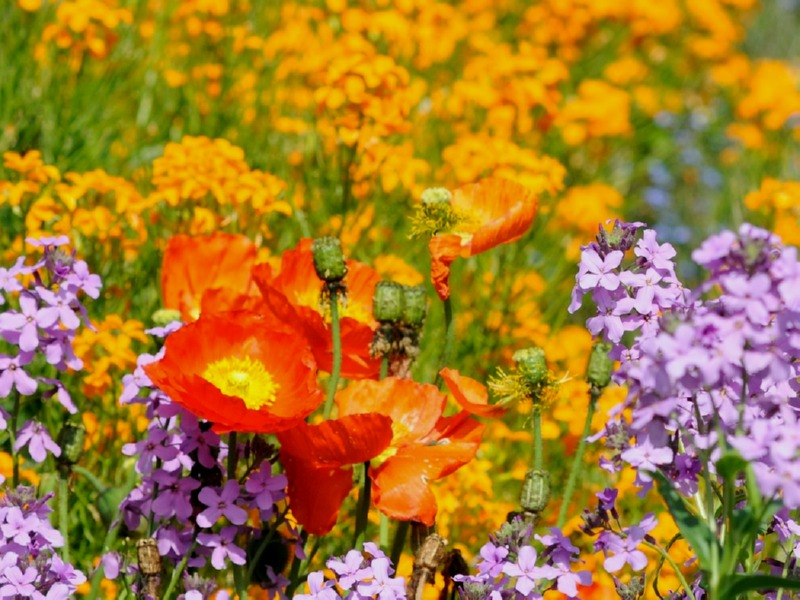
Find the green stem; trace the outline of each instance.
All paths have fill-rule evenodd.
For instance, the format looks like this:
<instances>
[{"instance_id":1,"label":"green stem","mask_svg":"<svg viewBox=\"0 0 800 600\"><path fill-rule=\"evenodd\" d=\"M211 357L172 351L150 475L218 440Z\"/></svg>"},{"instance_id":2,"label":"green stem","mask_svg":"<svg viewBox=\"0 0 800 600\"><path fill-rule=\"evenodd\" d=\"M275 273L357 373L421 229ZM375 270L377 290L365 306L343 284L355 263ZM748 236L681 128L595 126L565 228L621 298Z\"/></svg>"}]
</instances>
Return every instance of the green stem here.
<instances>
[{"instance_id":1,"label":"green stem","mask_svg":"<svg viewBox=\"0 0 800 600\"><path fill-rule=\"evenodd\" d=\"M781 577L785 579L787 577L790 563L790 558L791 550L786 552L786 556L784 559L784 564L782 570ZM793 548L795 544L796 540L796 535L793 533L789 540L788 548ZM784 588L779 588L777 595L775 600L782 600Z\"/></svg>"},{"instance_id":2,"label":"green stem","mask_svg":"<svg viewBox=\"0 0 800 600\"><path fill-rule=\"evenodd\" d=\"M385 514L381 513L380 515L379 532L379 541L381 549L387 549L389 544L389 518Z\"/></svg>"},{"instance_id":3,"label":"green stem","mask_svg":"<svg viewBox=\"0 0 800 600\"><path fill-rule=\"evenodd\" d=\"M264 537L259 545L255 554L250 562L246 575L247 581L251 581L256 567L260 562L261 558L281 523L283 523L285 519L285 513L281 513L277 518L274 524L269 531Z\"/></svg>"},{"instance_id":4,"label":"green stem","mask_svg":"<svg viewBox=\"0 0 800 600\"><path fill-rule=\"evenodd\" d=\"M643 540L642 544L647 547L659 553L670 565L674 571L689 600L697 600L692 590L680 569L668 553L660 546Z\"/></svg>"},{"instance_id":5,"label":"green stem","mask_svg":"<svg viewBox=\"0 0 800 600\"><path fill-rule=\"evenodd\" d=\"M15 448L16 442L16 431L20 407L20 395L15 387L13 394L13 405L10 425L8 429L11 445L11 451L13 464L12 485L15 489L19 485L20 479L19 457Z\"/></svg>"},{"instance_id":6,"label":"green stem","mask_svg":"<svg viewBox=\"0 0 800 600\"><path fill-rule=\"evenodd\" d=\"M233 431L229 433L228 442L227 473L228 480L234 480L236 477L236 472L238 460L238 451L237 432Z\"/></svg>"},{"instance_id":7,"label":"green stem","mask_svg":"<svg viewBox=\"0 0 800 600\"><path fill-rule=\"evenodd\" d=\"M563 527L566 520L568 510L576 484L582 472L584 463L584 457L586 446L586 439L589 435L591 431L591 425L600 393L592 387L589 405L583 431L573 461L568 481L565 488L557 522L557 526L559 529Z\"/></svg>"},{"instance_id":8,"label":"green stem","mask_svg":"<svg viewBox=\"0 0 800 600\"><path fill-rule=\"evenodd\" d=\"M452 301L450 297L443 301L444 313L445 339L440 358L435 381L435 385L438 387L442 386L443 380L439 372L448 365L454 344L455 332Z\"/></svg>"},{"instance_id":9,"label":"green stem","mask_svg":"<svg viewBox=\"0 0 800 600\"><path fill-rule=\"evenodd\" d=\"M534 408L532 417L533 421L533 434L534 440L533 455L534 470L543 470L543 446L541 426L541 412L539 408Z\"/></svg>"},{"instance_id":10,"label":"green stem","mask_svg":"<svg viewBox=\"0 0 800 600\"><path fill-rule=\"evenodd\" d=\"M400 521L397 527L391 550L390 557L392 564L395 568L397 566L408 536L410 525L408 521Z\"/></svg>"},{"instance_id":11,"label":"green stem","mask_svg":"<svg viewBox=\"0 0 800 600\"><path fill-rule=\"evenodd\" d=\"M104 569L99 565L91 579L91 588L86 600L96 600L100 591L100 587L104 574ZM115 526L112 526L107 533L103 545L103 553L108 552L115 544L119 530L119 525Z\"/></svg>"},{"instance_id":12,"label":"green stem","mask_svg":"<svg viewBox=\"0 0 800 600\"><path fill-rule=\"evenodd\" d=\"M331 320L332 337L333 349L333 365L330 379L328 385L327 396L324 411L324 418L329 419L332 410L334 399L338 386L340 377L342 358L340 325L339 318L337 294L335 289L330 289Z\"/></svg>"},{"instance_id":13,"label":"green stem","mask_svg":"<svg viewBox=\"0 0 800 600\"><path fill-rule=\"evenodd\" d=\"M182 573L185 571L190 556L192 555L197 544L197 536L195 535L189 550L184 555L180 563L175 568L172 573L168 587L163 596L163 600L170 600L180 578Z\"/></svg>"},{"instance_id":14,"label":"green stem","mask_svg":"<svg viewBox=\"0 0 800 600\"><path fill-rule=\"evenodd\" d=\"M70 563L69 536L69 519L68 496L68 477L69 471L59 473L58 492L58 517L59 529L63 537L62 558L65 563Z\"/></svg>"},{"instance_id":15,"label":"green stem","mask_svg":"<svg viewBox=\"0 0 800 600\"><path fill-rule=\"evenodd\" d=\"M380 367L379 379L382 380L386 378L388 374L389 364L389 360L387 356L383 356Z\"/></svg>"},{"instance_id":16,"label":"green stem","mask_svg":"<svg viewBox=\"0 0 800 600\"><path fill-rule=\"evenodd\" d=\"M241 566L233 564L233 568L234 586L235 587L239 600L247 600L247 586L242 576L243 574L243 570Z\"/></svg>"},{"instance_id":17,"label":"green stem","mask_svg":"<svg viewBox=\"0 0 800 600\"><path fill-rule=\"evenodd\" d=\"M362 493L360 497L356 517L355 535L353 545L354 548L358 546L360 542L364 540L368 523L368 517L371 500L371 480L368 474L370 461L364 461L364 479Z\"/></svg>"}]
</instances>

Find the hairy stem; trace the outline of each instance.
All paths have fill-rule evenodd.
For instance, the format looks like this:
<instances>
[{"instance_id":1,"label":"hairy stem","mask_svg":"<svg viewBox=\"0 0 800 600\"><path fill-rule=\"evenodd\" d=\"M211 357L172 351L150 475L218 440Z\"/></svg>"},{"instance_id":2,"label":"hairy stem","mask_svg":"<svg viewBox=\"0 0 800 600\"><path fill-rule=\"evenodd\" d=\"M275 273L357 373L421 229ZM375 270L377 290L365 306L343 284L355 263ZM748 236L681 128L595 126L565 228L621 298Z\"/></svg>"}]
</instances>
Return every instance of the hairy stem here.
<instances>
[{"instance_id":1,"label":"hairy stem","mask_svg":"<svg viewBox=\"0 0 800 600\"><path fill-rule=\"evenodd\" d=\"M600 393L592 387L589 405L582 434L573 461L568 481L565 488L559 512L557 523L557 528L562 528L566 521L567 513L577 482L583 470L584 462L583 460L586 448L586 439L589 435L591 431L591 425Z\"/></svg>"},{"instance_id":2,"label":"hairy stem","mask_svg":"<svg viewBox=\"0 0 800 600\"><path fill-rule=\"evenodd\" d=\"M332 409L335 395L337 390L340 377L342 357L341 346L341 337L338 306L337 294L335 289L330 289L331 320L332 337L333 349L333 365L330 379L328 383L327 397L324 409L324 415L325 419L329 419Z\"/></svg>"}]
</instances>

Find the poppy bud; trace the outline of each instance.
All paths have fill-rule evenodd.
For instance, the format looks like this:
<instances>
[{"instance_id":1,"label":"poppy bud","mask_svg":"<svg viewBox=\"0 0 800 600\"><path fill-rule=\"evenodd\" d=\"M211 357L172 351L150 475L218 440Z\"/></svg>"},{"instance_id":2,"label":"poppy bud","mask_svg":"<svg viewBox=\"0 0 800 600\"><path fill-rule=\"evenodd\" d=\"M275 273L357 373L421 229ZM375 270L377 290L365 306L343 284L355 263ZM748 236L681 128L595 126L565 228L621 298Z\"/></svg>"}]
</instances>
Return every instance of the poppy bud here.
<instances>
[{"instance_id":1,"label":"poppy bud","mask_svg":"<svg viewBox=\"0 0 800 600\"><path fill-rule=\"evenodd\" d=\"M439 187L437 188L429 188L422 192L421 199L422 203L427 205L438 204L449 204L452 198L452 194L448 189Z\"/></svg>"},{"instance_id":2,"label":"poppy bud","mask_svg":"<svg viewBox=\"0 0 800 600\"><path fill-rule=\"evenodd\" d=\"M540 348L536 347L532 347L515 352L512 358L515 362L519 373L525 378L527 384L534 388L539 387L547 381L548 371L545 359L545 352Z\"/></svg>"},{"instance_id":3,"label":"poppy bud","mask_svg":"<svg viewBox=\"0 0 800 600\"><path fill-rule=\"evenodd\" d=\"M401 320L407 325L414 327L421 327L426 316L427 310L427 292L423 286L403 286L403 292L404 300Z\"/></svg>"},{"instance_id":4,"label":"poppy bud","mask_svg":"<svg viewBox=\"0 0 800 600\"><path fill-rule=\"evenodd\" d=\"M152 318L153 323L158 327L162 327L176 321L181 321L181 315L180 311L171 309L159 309L153 313Z\"/></svg>"},{"instance_id":5,"label":"poppy bud","mask_svg":"<svg viewBox=\"0 0 800 600\"><path fill-rule=\"evenodd\" d=\"M57 441L62 453L57 460L59 464L66 466L72 466L78 462L83 451L86 434L86 430L83 424L67 422L62 427L59 433Z\"/></svg>"},{"instance_id":6,"label":"poppy bud","mask_svg":"<svg viewBox=\"0 0 800 600\"><path fill-rule=\"evenodd\" d=\"M609 385L613 368L613 361L608 355L611 349L611 344L604 342L596 342L592 348L587 369L587 380L590 384L593 391L599 392Z\"/></svg>"},{"instance_id":7,"label":"poppy bud","mask_svg":"<svg viewBox=\"0 0 800 600\"><path fill-rule=\"evenodd\" d=\"M550 475L548 471L542 470L530 470L526 474L520 495L520 505L524 511L535 513L539 513L544 509L548 502L550 497Z\"/></svg>"},{"instance_id":8,"label":"poppy bud","mask_svg":"<svg viewBox=\"0 0 800 600\"><path fill-rule=\"evenodd\" d=\"M320 279L328 283L339 282L344 278L347 272L346 263L340 242L337 238L331 237L322 237L314 240L311 246L315 271Z\"/></svg>"},{"instance_id":9,"label":"poppy bud","mask_svg":"<svg viewBox=\"0 0 800 600\"><path fill-rule=\"evenodd\" d=\"M404 306L404 299L403 286L391 281L381 281L376 284L373 296L373 314L376 320L382 322L396 322L402 318Z\"/></svg>"}]
</instances>

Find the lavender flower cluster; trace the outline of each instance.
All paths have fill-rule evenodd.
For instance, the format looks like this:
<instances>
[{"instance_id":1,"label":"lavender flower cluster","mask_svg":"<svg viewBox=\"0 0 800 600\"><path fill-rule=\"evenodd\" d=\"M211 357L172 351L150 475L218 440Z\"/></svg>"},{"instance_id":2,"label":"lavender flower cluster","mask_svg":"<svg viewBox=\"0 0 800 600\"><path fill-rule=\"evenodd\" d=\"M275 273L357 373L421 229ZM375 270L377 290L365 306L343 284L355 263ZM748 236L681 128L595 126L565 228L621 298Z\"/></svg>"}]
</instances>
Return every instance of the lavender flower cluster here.
<instances>
[{"instance_id":1,"label":"lavender flower cluster","mask_svg":"<svg viewBox=\"0 0 800 600\"><path fill-rule=\"evenodd\" d=\"M578 597L578 585L588 586L592 580L590 571L573 571L574 564L579 563L580 550L557 528L551 528L549 534L533 535L533 527L518 517L504 525L490 537L490 541L481 548L477 575L456 575L455 580L460 583L459 593L462 600L497 600L515 598L541 599L547 590L556 589L570 599ZM531 543L532 539L537 541L541 549L537 551L536 547Z\"/></svg>"},{"instance_id":2,"label":"lavender flower cluster","mask_svg":"<svg viewBox=\"0 0 800 600\"><path fill-rule=\"evenodd\" d=\"M382 600L400 600L406 598L405 581L403 577L393 577L395 571L389 559L374 543L368 542L363 545L363 550L367 555L354 549L341 558L333 557L327 561L326 566L335 573L335 578L326 580L323 571L311 572L308 577L309 594L295 594L294 600L336 600L342 598L353 600L363 600L375 598Z\"/></svg>"},{"instance_id":3,"label":"lavender flower cluster","mask_svg":"<svg viewBox=\"0 0 800 600\"><path fill-rule=\"evenodd\" d=\"M143 366L161 359L164 348L156 355L140 354L135 372L124 377L121 403L144 403L150 422L145 439L123 446L123 453L137 458L134 469L141 475L141 482L127 497L121 506L122 516L127 527L133 531L145 520L148 524L148 534L155 538L160 555L178 565L185 557L190 568L200 568L209 563L218 571L233 565L244 565L248 561L244 546L264 534L248 524L248 511L256 510L264 525L276 516L275 504L286 497L286 475L272 473L273 452L256 438L246 444L238 443L231 449L211 427L172 402L149 381ZM226 461L230 452L236 452L243 468L232 478L227 477ZM175 322L165 327L147 330L151 334L162 338L181 326ZM302 546L298 544L294 550L302 557ZM266 569L261 575L265 580L269 577ZM269 575L275 581L276 575L270 571Z\"/></svg>"},{"instance_id":4,"label":"lavender flower cluster","mask_svg":"<svg viewBox=\"0 0 800 600\"><path fill-rule=\"evenodd\" d=\"M610 234L601 231L598 241L584 248L570 310L578 310L585 294L591 294L598 313L587 322L592 333L614 343L613 357L621 361L615 380L628 386L627 399L613 411L616 416L597 437L605 436L613 456L602 465L613 472L626 463L637 469L638 482L644 487L652 485L653 472L660 471L687 497L696 494L701 470L716 478L714 465L726 450L735 449L751 466L764 499L778 498L785 508L774 526L783 542L794 540L786 552L800 557L800 544L791 532L800 530L789 514L800 507L800 427L798 391L800 348L800 266L796 248L784 247L772 233L745 223L736 233L727 231L709 238L691 257L709 273L707 279L697 290L687 291L674 276L674 250L669 244L658 245L654 231L646 230L640 240L634 241L641 224L617 223ZM638 330L637 338L625 345L624 333ZM622 409L631 409L630 421L622 419ZM634 260L625 262L625 254L633 247Z\"/></svg>"},{"instance_id":5,"label":"lavender flower cluster","mask_svg":"<svg viewBox=\"0 0 800 600\"><path fill-rule=\"evenodd\" d=\"M63 537L49 522L48 515L51 511L47 504L53 493L37 500L33 488L20 486L14 491L8 491L0 500L0 598L26 598L56 600L67 600L87 578L79 571L74 569L71 564L63 562L55 551L65 543Z\"/></svg>"},{"instance_id":6,"label":"lavender flower cluster","mask_svg":"<svg viewBox=\"0 0 800 600\"><path fill-rule=\"evenodd\" d=\"M79 298L80 291L92 298L98 298L102 286L100 277L90 272L87 264L61 249L70 242L66 235L52 238L27 239L27 244L43 249L43 256L31 266L25 266L26 258L21 256L11 268L0 268L0 289L6 294L0 294L0 305L16 306L0 313L0 335L11 348L9 352L0 353L0 398L16 398L11 404L18 407L20 397L30 396L40 390L43 398L55 398L70 414L78 412L68 392L59 380L36 375L38 358L60 371L82 369L82 362L73 352L72 344L80 324L90 326L85 309ZM0 406L0 432L11 427L14 452L27 448L32 460L42 463L49 453L59 457L61 451L43 424L35 420L30 420L17 430L16 416L18 409Z\"/></svg>"}]
</instances>

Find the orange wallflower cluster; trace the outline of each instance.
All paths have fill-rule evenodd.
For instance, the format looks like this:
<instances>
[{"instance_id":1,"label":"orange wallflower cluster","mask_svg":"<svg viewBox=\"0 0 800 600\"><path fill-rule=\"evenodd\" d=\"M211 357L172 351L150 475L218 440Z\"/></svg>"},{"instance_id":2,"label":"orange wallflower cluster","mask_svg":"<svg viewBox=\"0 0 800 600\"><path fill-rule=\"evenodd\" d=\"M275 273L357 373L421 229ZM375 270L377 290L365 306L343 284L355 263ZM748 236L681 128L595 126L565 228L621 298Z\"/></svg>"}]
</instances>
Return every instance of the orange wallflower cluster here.
<instances>
[{"instance_id":1,"label":"orange wallflower cluster","mask_svg":"<svg viewBox=\"0 0 800 600\"><path fill-rule=\"evenodd\" d=\"M125 320L119 315L109 314L101 322L93 323L94 329L84 328L77 335L73 345L76 356L83 361L85 375L83 379L82 393L89 398L103 398L110 392L119 392L114 388L115 381L119 381L123 375L135 370L138 353L133 342L145 344L150 340L144 332L144 324L136 320Z\"/></svg>"},{"instance_id":2,"label":"orange wallflower cluster","mask_svg":"<svg viewBox=\"0 0 800 600\"><path fill-rule=\"evenodd\" d=\"M771 178L767 178L762 181L760 189L749 193L745 199L745 205L751 210L767 213L772 219L772 230L787 244L800 245L800 182L792 181L781 181Z\"/></svg>"},{"instance_id":3,"label":"orange wallflower cluster","mask_svg":"<svg viewBox=\"0 0 800 600\"><path fill-rule=\"evenodd\" d=\"M8 170L18 173L18 182L0 180L0 206L5 205L17 207L32 200L31 196L35 196L41 193L44 187L50 183L60 181L61 177L59 170L51 165L47 165L43 162L41 152L35 150L23 154L12 152L4 152L3 157L3 166Z\"/></svg>"},{"instance_id":4,"label":"orange wallflower cluster","mask_svg":"<svg viewBox=\"0 0 800 600\"><path fill-rule=\"evenodd\" d=\"M150 203L163 202L171 207L187 205L194 207L194 213L190 227L192 233L207 233L216 229L221 225L236 222L240 229L248 227L250 219L262 221L264 216L273 212L291 214L291 206L284 200L278 199L286 186L282 180L268 173L255 169L251 169L245 161L244 152L226 140L187 136L178 143L167 143L163 156L154 160L152 183L155 188L149 198ZM265 226L263 232L268 232Z\"/></svg>"},{"instance_id":5,"label":"orange wallflower cluster","mask_svg":"<svg viewBox=\"0 0 800 600\"><path fill-rule=\"evenodd\" d=\"M70 67L77 72L83 62L84 56L88 55L95 59L103 59L108 56L118 38L116 31L121 25L133 23L133 14L131 10L119 7L115 0L66 0L59 3L55 12L54 22L47 25L43 30L41 43L36 52L38 57L44 61L48 49L51 44L59 50L68 52Z\"/></svg>"}]
</instances>

